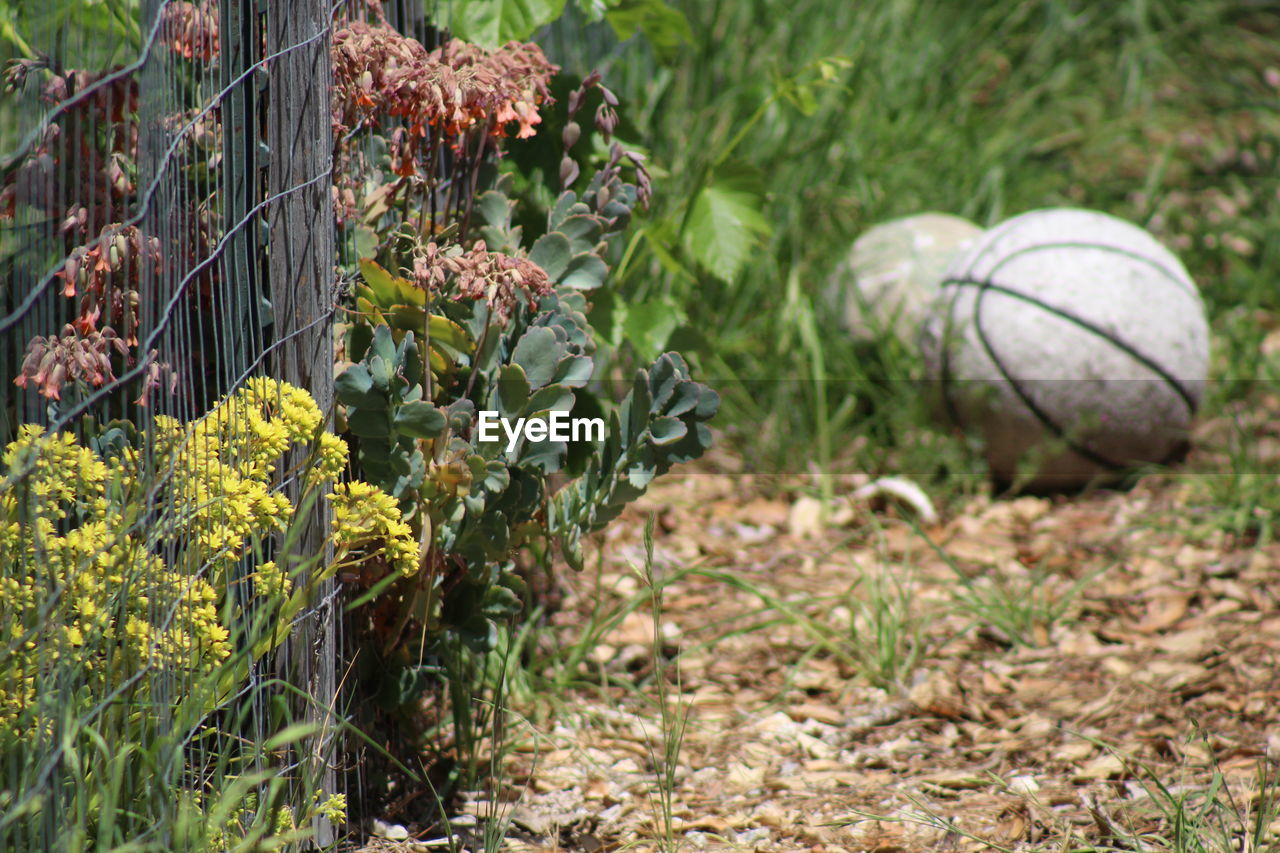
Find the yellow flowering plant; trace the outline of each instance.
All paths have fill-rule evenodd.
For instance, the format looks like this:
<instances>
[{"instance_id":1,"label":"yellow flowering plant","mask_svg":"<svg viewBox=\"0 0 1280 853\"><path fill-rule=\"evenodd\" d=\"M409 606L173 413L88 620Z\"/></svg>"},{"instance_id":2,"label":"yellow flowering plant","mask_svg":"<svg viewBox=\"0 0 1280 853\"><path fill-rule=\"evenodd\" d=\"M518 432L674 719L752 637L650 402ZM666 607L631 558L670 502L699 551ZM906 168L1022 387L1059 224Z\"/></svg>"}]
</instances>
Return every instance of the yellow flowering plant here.
<instances>
[{"instance_id":1,"label":"yellow flowering plant","mask_svg":"<svg viewBox=\"0 0 1280 853\"><path fill-rule=\"evenodd\" d=\"M29 738L52 713L41 700L67 697L41 687L51 674L74 670L75 693L86 710L133 681L143 690L142 670L192 676L207 674L228 662L235 640L232 632L250 607L266 608L284 628L251 642L255 658L284 639L289 619L305 604L305 592L267 556L269 539L292 524L296 509L280 488L285 476L302 476L309 490L329 484L347 467L346 442L321 429L323 417L310 393L276 380L257 377L191 424L156 415L151 452L130 444L100 455L68 433L50 434L30 424L4 449L0 500L0 639L0 744ZM333 488L333 557L308 582L373 558L406 568L416 563L417 546L390 497L371 484L350 483ZM278 471L290 449L310 447L304 472Z\"/></svg>"}]
</instances>

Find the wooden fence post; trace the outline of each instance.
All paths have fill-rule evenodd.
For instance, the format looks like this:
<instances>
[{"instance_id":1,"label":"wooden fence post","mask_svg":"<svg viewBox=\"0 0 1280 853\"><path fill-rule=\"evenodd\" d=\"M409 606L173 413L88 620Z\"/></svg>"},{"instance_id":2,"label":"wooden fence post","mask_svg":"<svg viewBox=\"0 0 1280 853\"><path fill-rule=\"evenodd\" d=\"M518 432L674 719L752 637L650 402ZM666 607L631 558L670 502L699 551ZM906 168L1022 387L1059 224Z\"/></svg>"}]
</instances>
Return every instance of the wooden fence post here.
<instances>
[{"instance_id":1,"label":"wooden fence post","mask_svg":"<svg viewBox=\"0 0 1280 853\"><path fill-rule=\"evenodd\" d=\"M286 51L269 64L267 139L269 150L268 182L269 266L275 341L280 342L272 366L274 376L311 392L323 412L333 410L333 352L331 316L335 285L335 245L330 173L332 160L331 117L332 68L329 5L323 0L275 0L267 5L266 55ZM308 705L305 715L325 727L300 760L310 762L322 790L336 793L336 776L330 760L334 741L333 717L323 711L335 705L338 608L330 581L322 585L280 655L279 674L307 692L320 709ZM320 554L328 533L327 500L316 500L301 542L301 554ZM317 820L316 843L329 845L335 836L332 826Z\"/></svg>"}]
</instances>

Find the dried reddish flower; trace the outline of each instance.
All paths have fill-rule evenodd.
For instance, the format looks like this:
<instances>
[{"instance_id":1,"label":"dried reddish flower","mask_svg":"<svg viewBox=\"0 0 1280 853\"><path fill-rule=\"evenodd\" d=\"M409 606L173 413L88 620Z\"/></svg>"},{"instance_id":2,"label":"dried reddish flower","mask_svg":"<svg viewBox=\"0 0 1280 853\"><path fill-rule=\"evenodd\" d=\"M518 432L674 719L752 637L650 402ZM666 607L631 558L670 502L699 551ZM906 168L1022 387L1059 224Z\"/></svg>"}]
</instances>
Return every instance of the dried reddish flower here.
<instances>
[{"instance_id":1,"label":"dried reddish flower","mask_svg":"<svg viewBox=\"0 0 1280 853\"><path fill-rule=\"evenodd\" d=\"M38 393L50 399L61 400L61 388L68 380L84 382L92 387L98 387L115 378L110 360L111 350L127 357L128 348L110 328L92 331L86 335L80 335L73 326L69 324L64 327L62 336L36 337L30 341L20 374L14 380L15 385L24 388L33 383Z\"/></svg>"},{"instance_id":2,"label":"dried reddish flower","mask_svg":"<svg viewBox=\"0 0 1280 853\"><path fill-rule=\"evenodd\" d=\"M220 49L217 4L211 0L203 0L199 3L183 2L173 2L164 7L160 33L161 41L173 51L187 59L208 62L219 54Z\"/></svg>"},{"instance_id":3,"label":"dried reddish flower","mask_svg":"<svg viewBox=\"0 0 1280 853\"><path fill-rule=\"evenodd\" d=\"M136 332L138 325L138 298L137 287L147 264L157 276L161 270L160 241L154 237L145 237L136 226L121 227L118 223L104 227L95 241L73 250L55 276L63 282L63 295L69 297L80 295L79 316L75 322L76 328L86 334L96 327L101 316L106 314L109 323L123 329L125 333L125 342L132 346L137 344Z\"/></svg>"},{"instance_id":4,"label":"dried reddish flower","mask_svg":"<svg viewBox=\"0 0 1280 853\"><path fill-rule=\"evenodd\" d=\"M531 307L536 304L536 297L552 292L551 282L543 269L528 259L489 251L483 241L478 241L470 251L463 251L460 246L443 247L430 242L414 261L414 279L419 286L433 293L451 291L454 299L484 300L499 319L504 322L522 299Z\"/></svg>"},{"instance_id":5,"label":"dried reddish flower","mask_svg":"<svg viewBox=\"0 0 1280 853\"><path fill-rule=\"evenodd\" d=\"M357 128L378 126L382 115L400 118L411 137L426 138L433 128L453 137L477 125L485 126L490 134L501 136L509 122L519 122L518 137L532 136L539 119L538 106L551 100L548 83L558 68L547 61L539 46L512 41L492 52L454 39L433 51L389 27L354 20L335 32L333 47L335 91L334 122L339 137Z\"/></svg>"}]
</instances>

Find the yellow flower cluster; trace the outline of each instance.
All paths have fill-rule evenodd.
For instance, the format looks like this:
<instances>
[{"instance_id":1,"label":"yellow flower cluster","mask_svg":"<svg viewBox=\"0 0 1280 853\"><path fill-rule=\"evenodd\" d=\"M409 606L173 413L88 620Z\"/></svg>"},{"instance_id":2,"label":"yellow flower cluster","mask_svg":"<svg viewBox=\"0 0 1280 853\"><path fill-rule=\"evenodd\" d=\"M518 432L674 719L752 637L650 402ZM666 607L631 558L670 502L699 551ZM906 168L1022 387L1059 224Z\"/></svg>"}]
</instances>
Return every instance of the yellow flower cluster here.
<instances>
[{"instance_id":1,"label":"yellow flower cluster","mask_svg":"<svg viewBox=\"0 0 1280 853\"><path fill-rule=\"evenodd\" d=\"M2 454L7 477L0 483L0 553L6 556L0 571L0 646L11 650L0 667L0 740L33 734L41 695L53 698L57 674L74 671L83 696L100 698L132 674L151 666L208 673L230 654L229 635L216 613L217 592L205 578L169 571L138 534L132 508L107 499L127 478L119 463L108 464L67 434L49 435L28 424Z\"/></svg>"},{"instance_id":2,"label":"yellow flower cluster","mask_svg":"<svg viewBox=\"0 0 1280 853\"><path fill-rule=\"evenodd\" d=\"M296 456L300 474L317 487L345 470L349 453L344 441L322 430L323 415L307 392L272 379L254 379L190 425L157 415L155 451L149 458L131 447L104 460L69 434L49 434L29 424L3 452L0 496L0 648L14 651L0 657L0 738L30 736L35 718L47 716L37 703L54 692L42 687L50 674L72 672L87 701L101 697L144 667L191 673L209 673L231 654L230 636L219 609L234 564L292 521L295 507L279 489L278 467L294 447L310 447L310 456ZM384 555L388 563L407 574L416 569L417 545L393 498L367 483L334 487L336 562ZM292 581L274 561L265 561L251 572L254 595L281 603L292 593Z\"/></svg>"},{"instance_id":3,"label":"yellow flower cluster","mask_svg":"<svg viewBox=\"0 0 1280 853\"><path fill-rule=\"evenodd\" d=\"M294 508L285 495L273 489L273 477L282 458L296 445L306 446L319 436L315 457L306 467L307 477L330 480L347 466L348 448L341 439L320 430L323 417L310 393L286 383L261 377L249 380L241 390L223 401L206 417L188 426L161 415L156 420L159 447L168 452L174 473L172 494L180 511L178 533L196 544L198 561L210 563L237 559L253 537L285 528L292 517Z\"/></svg>"},{"instance_id":4,"label":"yellow flower cluster","mask_svg":"<svg viewBox=\"0 0 1280 853\"><path fill-rule=\"evenodd\" d=\"M345 557L382 553L391 569L408 578L418 571L418 547L395 499L376 486L364 482L336 483L330 496L334 509L332 535L337 559L340 564Z\"/></svg>"}]
</instances>

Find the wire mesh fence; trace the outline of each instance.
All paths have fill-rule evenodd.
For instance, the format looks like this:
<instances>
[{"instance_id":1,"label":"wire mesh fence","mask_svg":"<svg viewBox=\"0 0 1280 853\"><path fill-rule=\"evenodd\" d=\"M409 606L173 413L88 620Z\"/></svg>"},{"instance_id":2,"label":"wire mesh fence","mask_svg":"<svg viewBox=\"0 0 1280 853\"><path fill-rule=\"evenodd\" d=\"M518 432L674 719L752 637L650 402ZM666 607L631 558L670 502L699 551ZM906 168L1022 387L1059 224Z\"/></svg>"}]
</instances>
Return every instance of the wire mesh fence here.
<instances>
[{"instance_id":1,"label":"wire mesh fence","mask_svg":"<svg viewBox=\"0 0 1280 853\"><path fill-rule=\"evenodd\" d=\"M317 793L337 790L331 770L337 627L333 582L311 570L326 564L326 485L342 462L322 436L331 413L334 265L330 125L332 9L326 2L19 1L0 8L0 58L6 60L0 126L0 475L0 849L222 849L256 837L332 839Z\"/></svg>"}]
</instances>

